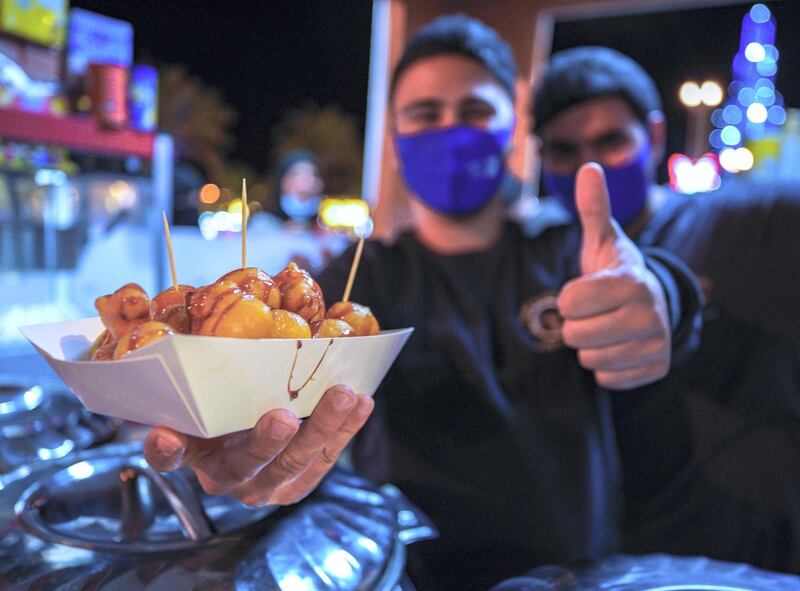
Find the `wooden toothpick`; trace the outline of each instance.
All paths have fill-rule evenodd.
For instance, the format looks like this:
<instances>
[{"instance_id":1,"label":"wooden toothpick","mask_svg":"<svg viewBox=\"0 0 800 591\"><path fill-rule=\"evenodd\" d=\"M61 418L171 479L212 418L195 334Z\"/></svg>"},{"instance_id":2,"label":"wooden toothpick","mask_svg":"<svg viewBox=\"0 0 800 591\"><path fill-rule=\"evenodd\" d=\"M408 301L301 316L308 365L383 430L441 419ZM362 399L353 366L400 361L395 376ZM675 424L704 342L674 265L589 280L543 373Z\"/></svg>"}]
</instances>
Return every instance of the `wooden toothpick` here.
<instances>
[{"instance_id":1,"label":"wooden toothpick","mask_svg":"<svg viewBox=\"0 0 800 591\"><path fill-rule=\"evenodd\" d=\"M173 252L169 227L167 219L166 212L162 211L164 229L170 265L173 285L176 289L178 284Z\"/></svg>"},{"instance_id":2,"label":"wooden toothpick","mask_svg":"<svg viewBox=\"0 0 800 591\"><path fill-rule=\"evenodd\" d=\"M359 240L351 267L345 290L342 299L343 302L348 302L350 294L363 249L365 237L362 235Z\"/></svg>"},{"instance_id":3,"label":"wooden toothpick","mask_svg":"<svg viewBox=\"0 0 800 591\"><path fill-rule=\"evenodd\" d=\"M247 252L247 239L246 235L247 229L247 200L246 179L243 178L242 189L242 195L241 199L242 203L242 219L241 223L242 227L242 269L246 268Z\"/></svg>"}]
</instances>

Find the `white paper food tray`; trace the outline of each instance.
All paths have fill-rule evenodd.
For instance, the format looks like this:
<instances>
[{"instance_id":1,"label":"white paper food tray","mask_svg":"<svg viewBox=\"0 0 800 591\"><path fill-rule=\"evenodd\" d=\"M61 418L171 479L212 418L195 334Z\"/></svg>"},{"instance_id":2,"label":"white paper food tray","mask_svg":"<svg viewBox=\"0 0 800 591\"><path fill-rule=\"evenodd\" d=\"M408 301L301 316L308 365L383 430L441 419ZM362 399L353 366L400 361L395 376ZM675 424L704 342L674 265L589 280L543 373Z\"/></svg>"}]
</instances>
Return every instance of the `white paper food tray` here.
<instances>
[{"instance_id":1,"label":"white paper food tray","mask_svg":"<svg viewBox=\"0 0 800 591\"><path fill-rule=\"evenodd\" d=\"M93 362L85 361L92 343L104 328L99 317L23 327L22 332L87 408L94 412L145 424L165 426L187 434L208 438L251 428L264 413L275 408L287 408L301 418L309 416L328 387L345 383L358 393L373 394L412 332L412 328L384 331L375 336L313 339L240 339L177 334L167 337L134 352L117 361Z\"/></svg>"}]
</instances>

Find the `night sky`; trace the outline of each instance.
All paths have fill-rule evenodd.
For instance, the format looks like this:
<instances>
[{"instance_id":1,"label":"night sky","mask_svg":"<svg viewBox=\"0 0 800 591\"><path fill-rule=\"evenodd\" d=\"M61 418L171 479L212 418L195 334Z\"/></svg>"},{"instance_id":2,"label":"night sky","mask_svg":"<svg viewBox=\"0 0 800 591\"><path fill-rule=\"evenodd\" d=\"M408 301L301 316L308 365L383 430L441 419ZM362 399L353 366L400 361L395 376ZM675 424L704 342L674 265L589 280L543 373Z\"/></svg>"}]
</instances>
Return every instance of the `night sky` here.
<instances>
[{"instance_id":1,"label":"night sky","mask_svg":"<svg viewBox=\"0 0 800 591\"><path fill-rule=\"evenodd\" d=\"M357 117L362 126L365 118L368 76L371 16L371 0L197 2L185 0L72 0L71 5L98 12L133 23L136 61L157 64L185 64L190 74L222 90L226 102L238 110L239 122L234 132L238 141L232 155L263 171L270 152L268 132L286 110L303 104L310 99L321 105L336 105ZM680 150L686 114L677 101L677 89L683 80L713 78L728 84L731 61L738 47L741 20L749 4L698 10L601 19L557 24L554 39L555 50L582 44L606 44L631 55L655 75L665 101L665 110L670 123L669 150ZM777 84L789 107L800 107L800 0L787 0L766 2L777 19L777 45L781 53Z\"/></svg>"},{"instance_id":2,"label":"night sky","mask_svg":"<svg viewBox=\"0 0 800 591\"><path fill-rule=\"evenodd\" d=\"M300 106L311 100L322 106L335 105L358 117L362 128L366 111L372 3L368 0L280 1L248 0L199 2L193 0L71 0L70 5L97 12L132 23L134 30L134 61L155 64L184 64L190 75L222 90L225 102L238 111L239 121L234 131L238 142L231 155L263 171L269 159L269 131L287 109Z\"/></svg>"}]
</instances>

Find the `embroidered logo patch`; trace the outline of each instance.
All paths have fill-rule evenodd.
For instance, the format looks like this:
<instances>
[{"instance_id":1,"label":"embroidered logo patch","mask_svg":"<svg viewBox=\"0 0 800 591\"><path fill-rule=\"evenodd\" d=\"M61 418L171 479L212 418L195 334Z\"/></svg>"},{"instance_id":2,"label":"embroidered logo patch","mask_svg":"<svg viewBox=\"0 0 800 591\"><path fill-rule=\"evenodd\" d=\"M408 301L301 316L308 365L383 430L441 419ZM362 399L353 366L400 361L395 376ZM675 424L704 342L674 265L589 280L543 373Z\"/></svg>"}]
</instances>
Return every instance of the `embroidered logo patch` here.
<instances>
[{"instance_id":1,"label":"embroidered logo patch","mask_svg":"<svg viewBox=\"0 0 800 591\"><path fill-rule=\"evenodd\" d=\"M524 303L519 312L519 319L535 339L540 342L544 350L551 351L558 349L563 343L562 333L563 319L558 310L557 303L557 295L550 293L536 295Z\"/></svg>"}]
</instances>

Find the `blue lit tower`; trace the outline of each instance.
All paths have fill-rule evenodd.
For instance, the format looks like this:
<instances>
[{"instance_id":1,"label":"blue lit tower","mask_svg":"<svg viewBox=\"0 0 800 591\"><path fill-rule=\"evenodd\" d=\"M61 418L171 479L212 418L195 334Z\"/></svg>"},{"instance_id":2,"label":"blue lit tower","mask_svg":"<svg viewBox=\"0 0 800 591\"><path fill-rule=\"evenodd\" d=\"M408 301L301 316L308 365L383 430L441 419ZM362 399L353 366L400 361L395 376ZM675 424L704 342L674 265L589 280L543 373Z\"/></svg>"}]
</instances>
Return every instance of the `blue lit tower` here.
<instances>
[{"instance_id":1,"label":"blue lit tower","mask_svg":"<svg viewBox=\"0 0 800 591\"><path fill-rule=\"evenodd\" d=\"M732 69L733 77L728 89L728 98L724 105L712 113L711 120L716 129L710 134L709 141L714 148L720 151L720 163L729 173L749 169L752 164L752 154L747 150L736 150L737 158L733 158L734 150L749 142L756 142L774 133L786 120L786 113L783 107L783 97L775 88L774 80L777 72L779 53L774 43L776 28L775 20L768 7L763 4L754 4L743 18L739 48L733 60ZM742 155L746 161L742 165Z\"/></svg>"}]
</instances>

